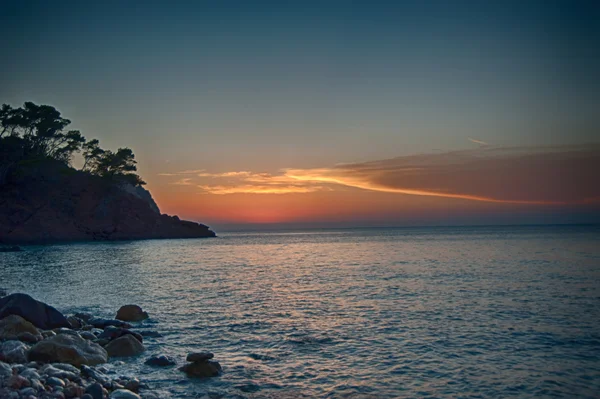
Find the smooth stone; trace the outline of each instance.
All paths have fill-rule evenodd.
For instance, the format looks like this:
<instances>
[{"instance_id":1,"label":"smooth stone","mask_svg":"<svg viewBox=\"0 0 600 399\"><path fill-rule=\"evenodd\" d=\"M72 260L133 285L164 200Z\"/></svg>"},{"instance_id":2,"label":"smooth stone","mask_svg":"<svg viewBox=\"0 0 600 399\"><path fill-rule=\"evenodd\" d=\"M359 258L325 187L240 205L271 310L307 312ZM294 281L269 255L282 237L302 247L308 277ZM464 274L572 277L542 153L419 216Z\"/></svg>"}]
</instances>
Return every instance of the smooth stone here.
<instances>
[{"instance_id":1,"label":"smooth stone","mask_svg":"<svg viewBox=\"0 0 600 399\"><path fill-rule=\"evenodd\" d=\"M41 335L38 329L30 322L26 320L22 317L16 314L12 314L5 317L0 320L0 340L5 340L14 339L28 332L32 337L40 337L35 340L41 339Z\"/></svg>"},{"instance_id":2,"label":"smooth stone","mask_svg":"<svg viewBox=\"0 0 600 399\"><path fill-rule=\"evenodd\" d=\"M74 318L80 319L86 322L90 322L88 321L93 318L93 315L91 313L79 312L73 315Z\"/></svg>"},{"instance_id":3,"label":"smooth stone","mask_svg":"<svg viewBox=\"0 0 600 399\"><path fill-rule=\"evenodd\" d=\"M80 337L80 335L78 332L68 328L57 328L59 329L55 329L51 330L54 331L57 335L62 334L66 334Z\"/></svg>"},{"instance_id":4,"label":"smooth stone","mask_svg":"<svg viewBox=\"0 0 600 399\"><path fill-rule=\"evenodd\" d=\"M109 326L121 327L126 328L132 328L131 324L125 322L120 320L109 319L97 318L92 318L87 322L96 328L104 329L105 328Z\"/></svg>"},{"instance_id":5,"label":"smooth stone","mask_svg":"<svg viewBox=\"0 0 600 399\"><path fill-rule=\"evenodd\" d=\"M82 365L93 365L107 362L108 358L107 351L100 346L78 336L64 334L60 334L53 337L48 338L34 345L29 352L29 360L32 360L50 363L67 363L79 367Z\"/></svg>"},{"instance_id":6,"label":"smooth stone","mask_svg":"<svg viewBox=\"0 0 600 399\"><path fill-rule=\"evenodd\" d=\"M38 373L36 369L31 368L27 368L18 374L25 378L32 379L37 379L37 380L41 379L41 377Z\"/></svg>"},{"instance_id":7,"label":"smooth stone","mask_svg":"<svg viewBox=\"0 0 600 399\"><path fill-rule=\"evenodd\" d=\"M12 374L12 369L10 365L2 361L0 361L0 378L7 378L11 376Z\"/></svg>"},{"instance_id":8,"label":"smooth stone","mask_svg":"<svg viewBox=\"0 0 600 399\"><path fill-rule=\"evenodd\" d=\"M67 385L63 391L64 394L66 398L79 398L84 395L85 392L83 387L80 386L76 384L70 383L72 384Z\"/></svg>"},{"instance_id":9,"label":"smooth stone","mask_svg":"<svg viewBox=\"0 0 600 399\"><path fill-rule=\"evenodd\" d=\"M15 340L11 340L0 343L0 361L8 363L17 363L21 364L27 362L27 351L30 349L27 345L20 341Z\"/></svg>"},{"instance_id":10,"label":"smooth stone","mask_svg":"<svg viewBox=\"0 0 600 399\"><path fill-rule=\"evenodd\" d=\"M79 374L80 373L80 369L79 368L67 363L53 363L52 366L61 370L67 371L75 374Z\"/></svg>"},{"instance_id":11,"label":"smooth stone","mask_svg":"<svg viewBox=\"0 0 600 399\"><path fill-rule=\"evenodd\" d=\"M56 377L62 379L66 379L73 380L78 377L79 371L75 372L60 369L51 364L46 364L39 369L39 373L46 376L51 377Z\"/></svg>"},{"instance_id":12,"label":"smooth stone","mask_svg":"<svg viewBox=\"0 0 600 399\"><path fill-rule=\"evenodd\" d=\"M82 328L85 324L86 324L84 320L75 316L70 316L66 318L69 323L71 328L78 329Z\"/></svg>"},{"instance_id":13,"label":"smooth stone","mask_svg":"<svg viewBox=\"0 0 600 399\"><path fill-rule=\"evenodd\" d=\"M125 328L111 326L107 326L102 333L98 335L98 339L107 339L112 340L120 337L124 335L129 334L133 335L137 340L143 343L143 336L138 333Z\"/></svg>"},{"instance_id":14,"label":"smooth stone","mask_svg":"<svg viewBox=\"0 0 600 399\"><path fill-rule=\"evenodd\" d=\"M160 367L175 365L176 363L174 359L168 356L164 355L153 355L145 361L145 364L153 366L162 366Z\"/></svg>"},{"instance_id":15,"label":"smooth stone","mask_svg":"<svg viewBox=\"0 0 600 399\"><path fill-rule=\"evenodd\" d=\"M26 294L16 293L0 298L0 319L10 315L18 315L31 323L38 328L43 329L50 329L70 326L65 316L53 307L37 300Z\"/></svg>"},{"instance_id":16,"label":"smooth stone","mask_svg":"<svg viewBox=\"0 0 600 399\"><path fill-rule=\"evenodd\" d=\"M20 389L25 387L29 387L31 385L29 380L26 378L19 375L13 375L7 379L5 383L5 385L13 389Z\"/></svg>"},{"instance_id":17,"label":"smooth stone","mask_svg":"<svg viewBox=\"0 0 600 399\"><path fill-rule=\"evenodd\" d=\"M56 386L65 386L65 382L59 378L55 377L50 377L46 379L46 384L53 387Z\"/></svg>"},{"instance_id":18,"label":"smooth stone","mask_svg":"<svg viewBox=\"0 0 600 399\"><path fill-rule=\"evenodd\" d=\"M106 351L110 357L126 357L139 355L145 351L144 345L140 342L133 336L129 334L126 334L108 343L105 347Z\"/></svg>"},{"instance_id":19,"label":"smooth stone","mask_svg":"<svg viewBox=\"0 0 600 399\"><path fill-rule=\"evenodd\" d=\"M81 374L86 377L94 380L102 384L109 382L110 378L107 376L102 372L92 367L86 366L87 365L82 365L81 370Z\"/></svg>"},{"instance_id":20,"label":"smooth stone","mask_svg":"<svg viewBox=\"0 0 600 399\"><path fill-rule=\"evenodd\" d=\"M194 377L214 377L220 374L222 369L219 363L215 361L206 361L202 362L189 363L178 369L184 372L189 376Z\"/></svg>"},{"instance_id":21,"label":"smooth stone","mask_svg":"<svg viewBox=\"0 0 600 399\"><path fill-rule=\"evenodd\" d=\"M135 392L137 393L141 385L140 381L136 378L132 378L124 384L124 388L133 392Z\"/></svg>"},{"instance_id":22,"label":"smooth stone","mask_svg":"<svg viewBox=\"0 0 600 399\"><path fill-rule=\"evenodd\" d=\"M79 335L83 338L89 340L93 340L97 338L92 332L88 331L82 331Z\"/></svg>"},{"instance_id":23,"label":"smooth stone","mask_svg":"<svg viewBox=\"0 0 600 399\"><path fill-rule=\"evenodd\" d=\"M37 335L33 335L33 334L29 332L20 333L17 337L18 340L27 343L34 344L43 339L41 335L42 334Z\"/></svg>"},{"instance_id":24,"label":"smooth stone","mask_svg":"<svg viewBox=\"0 0 600 399\"><path fill-rule=\"evenodd\" d=\"M141 397L135 393L125 389L117 389L112 392L110 396L110 399L141 399Z\"/></svg>"},{"instance_id":25,"label":"smooth stone","mask_svg":"<svg viewBox=\"0 0 600 399\"><path fill-rule=\"evenodd\" d=\"M86 393L87 394L85 394L80 398L83 399L97 399L95 398L91 395ZM104 399L101 397L99 397L99 399Z\"/></svg>"},{"instance_id":26,"label":"smooth stone","mask_svg":"<svg viewBox=\"0 0 600 399\"><path fill-rule=\"evenodd\" d=\"M209 360L213 358L214 358L214 354L209 352L197 352L195 353L189 353L186 358L187 361L192 362L201 362Z\"/></svg>"},{"instance_id":27,"label":"smooth stone","mask_svg":"<svg viewBox=\"0 0 600 399\"><path fill-rule=\"evenodd\" d=\"M137 305L123 305L117 312L115 319L126 321L138 322L149 318L148 313L143 311L141 307Z\"/></svg>"},{"instance_id":28,"label":"smooth stone","mask_svg":"<svg viewBox=\"0 0 600 399\"><path fill-rule=\"evenodd\" d=\"M103 399L103 388L101 384L99 383L95 383L88 385L85 390L85 393L90 395L93 399Z\"/></svg>"},{"instance_id":29,"label":"smooth stone","mask_svg":"<svg viewBox=\"0 0 600 399\"><path fill-rule=\"evenodd\" d=\"M22 388L19 392L22 397L24 397L35 396L37 393L35 389L31 387L26 387L28 388Z\"/></svg>"}]
</instances>

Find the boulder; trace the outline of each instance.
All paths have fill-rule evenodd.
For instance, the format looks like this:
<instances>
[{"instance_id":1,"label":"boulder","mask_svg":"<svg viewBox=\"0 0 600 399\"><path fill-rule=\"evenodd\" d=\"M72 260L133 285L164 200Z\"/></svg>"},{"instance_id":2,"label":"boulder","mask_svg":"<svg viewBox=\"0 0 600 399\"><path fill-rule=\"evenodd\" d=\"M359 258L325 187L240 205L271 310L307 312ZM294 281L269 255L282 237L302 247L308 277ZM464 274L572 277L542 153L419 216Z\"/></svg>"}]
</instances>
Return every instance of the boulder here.
<instances>
[{"instance_id":1,"label":"boulder","mask_svg":"<svg viewBox=\"0 0 600 399\"><path fill-rule=\"evenodd\" d=\"M0 343L0 361L8 363L17 363L21 364L27 362L27 352L30 348L22 342L15 340L11 340Z\"/></svg>"},{"instance_id":2,"label":"boulder","mask_svg":"<svg viewBox=\"0 0 600 399\"><path fill-rule=\"evenodd\" d=\"M139 341L131 334L126 334L108 343L105 347L107 352L110 357L126 357L139 355L145 351L144 345Z\"/></svg>"},{"instance_id":3,"label":"boulder","mask_svg":"<svg viewBox=\"0 0 600 399\"><path fill-rule=\"evenodd\" d=\"M27 333L34 337L34 340L39 340L42 338L38 329L31 323L20 316L15 314L4 317L4 318L0 320L0 340L4 340L15 339L20 336L24 337L24 341L31 337L27 335Z\"/></svg>"},{"instance_id":4,"label":"boulder","mask_svg":"<svg viewBox=\"0 0 600 399\"><path fill-rule=\"evenodd\" d=\"M189 353L185 359L189 362L201 362L209 360L213 358L214 358L214 354L209 352L198 352L194 353Z\"/></svg>"},{"instance_id":5,"label":"boulder","mask_svg":"<svg viewBox=\"0 0 600 399\"><path fill-rule=\"evenodd\" d=\"M63 314L53 307L34 299L29 295L20 293L16 293L0 298L0 318L4 318L10 315L16 315L20 316L31 323L38 328L46 330L55 328L66 327L70 327L69 323Z\"/></svg>"},{"instance_id":6,"label":"boulder","mask_svg":"<svg viewBox=\"0 0 600 399\"><path fill-rule=\"evenodd\" d=\"M120 320L136 322L144 320L150 317L149 316L148 313L143 311L141 307L137 305L124 305L119 309L115 318Z\"/></svg>"},{"instance_id":7,"label":"boulder","mask_svg":"<svg viewBox=\"0 0 600 399\"><path fill-rule=\"evenodd\" d=\"M113 391L110 395L110 399L141 399L141 397L133 392L130 391L126 389L118 389Z\"/></svg>"},{"instance_id":8,"label":"boulder","mask_svg":"<svg viewBox=\"0 0 600 399\"><path fill-rule=\"evenodd\" d=\"M107 351L100 346L80 337L66 334L60 334L41 341L32 347L29 353L29 360L50 363L67 363L79 367L82 365L93 365L107 362Z\"/></svg>"},{"instance_id":9,"label":"boulder","mask_svg":"<svg viewBox=\"0 0 600 399\"><path fill-rule=\"evenodd\" d=\"M98 335L97 339L105 339L112 340L120 337L124 335L129 334L133 335L137 340L143 343L143 336L136 332L123 328L111 326L107 326L101 334Z\"/></svg>"},{"instance_id":10,"label":"boulder","mask_svg":"<svg viewBox=\"0 0 600 399\"><path fill-rule=\"evenodd\" d=\"M164 355L153 355L145 361L146 366L147 365L156 366L162 367L174 365L176 364L175 360L168 356Z\"/></svg>"},{"instance_id":11,"label":"boulder","mask_svg":"<svg viewBox=\"0 0 600 399\"><path fill-rule=\"evenodd\" d=\"M87 322L95 328L104 329L109 326L112 326L126 328L132 328L131 324L125 322L120 320L107 319L99 318L92 318Z\"/></svg>"},{"instance_id":12,"label":"boulder","mask_svg":"<svg viewBox=\"0 0 600 399\"><path fill-rule=\"evenodd\" d=\"M101 384L97 382L91 384L86 387L85 392L85 393L90 395L93 399L103 399L103 388Z\"/></svg>"},{"instance_id":13,"label":"boulder","mask_svg":"<svg viewBox=\"0 0 600 399\"><path fill-rule=\"evenodd\" d=\"M189 376L194 377L214 377L219 375L222 369L219 363L215 361L205 361L203 362L199 362L189 363L178 369L184 372Z\"/></svg>"}]
</instances>

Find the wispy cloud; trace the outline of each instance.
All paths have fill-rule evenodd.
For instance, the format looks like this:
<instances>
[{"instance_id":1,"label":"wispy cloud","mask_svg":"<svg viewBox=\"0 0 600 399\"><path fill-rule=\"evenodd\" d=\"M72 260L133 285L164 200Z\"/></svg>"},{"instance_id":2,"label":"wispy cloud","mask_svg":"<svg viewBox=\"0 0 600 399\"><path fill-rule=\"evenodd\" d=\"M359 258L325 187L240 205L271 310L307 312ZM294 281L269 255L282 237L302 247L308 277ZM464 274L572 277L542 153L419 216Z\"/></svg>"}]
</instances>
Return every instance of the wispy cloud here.
<instances>
[{"instance_id":1,"label":"wispy cloud","mask_svg":"<svg viewBox=\"0 0 600 399\"><path fill-rule=\"evenodd\" d=\"M480 140L479 140L469 137L468 136L468 140L476 144L478 144L482 146L487 146L490 144L484 141Z\"/></svg>"},{"instance_id":2,"label":"wispy cloud","mask_svg":"<svg viewBox=\"0 0 600 399\"><path fill-rule=\"evenodd\" d=\"M584 146L496 148L486 146L471 150L406 156L372 162L339 164L326 168L294 169L283 169L277 174L236 171L217 173L194 171L195 175L177 180L174 184L187 185L197 185L203 192L222 195L238 193L267 194L308 193L332 189L336 186L344 186L373 191L412 195L501 203L551 205L594 203L600 199L600 187L597 183L600 166L600 145L592 144Z\"/></svg>"}]
</instances>

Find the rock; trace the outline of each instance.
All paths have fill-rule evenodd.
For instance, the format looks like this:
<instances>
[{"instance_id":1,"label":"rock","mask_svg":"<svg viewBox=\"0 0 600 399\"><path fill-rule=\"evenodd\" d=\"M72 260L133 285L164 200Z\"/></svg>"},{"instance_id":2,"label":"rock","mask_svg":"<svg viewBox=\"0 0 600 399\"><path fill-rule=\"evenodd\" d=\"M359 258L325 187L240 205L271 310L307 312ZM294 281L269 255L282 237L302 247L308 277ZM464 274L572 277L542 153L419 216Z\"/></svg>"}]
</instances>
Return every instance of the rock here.
<instances>
[{"instance_id":1,"label":"rock","mask_svg":"<svg viewBox=\"0 0 600 399\"><path fill-rule=\"evenodd\" d=\"M7 294L8 296L8 291L6 289L2 288L0 288L0 298L5 297Z\"/></svg>"},{"instance_id":2,"label":"rock","mask_svg":"<svg viewBox=\"0 0 600 399\"><path fill-rule=\"evenodd\" d=\"M36 379L37 380L41 379L40 375L38 373L35 369L31 368L26 368L26 369L20 372L19 375L30 380L32 379Z\"/></svg>"},{"instance_id":3,"label":"rock","mask_svg":"<svg viewBox=\"0 0 600 399\"><path fill-rule=\"evenodd\" d=\"M29 353L29 359L32 360L51 363L54 362L67 363L79 367L82 365L93 365L107 362L107 352L100 346L84 339L80 337L65 334L61 334L46 339L38 343L32 347Z\"/></svg>"},{"instance_id":4,"label":"rock","mask_svg":"<svg viewBox=\"0 0 600 399\"><path fill-rule=\"evenodd\" d=\"M50 377L46 379L46 384L52 387L57 386L65 386L65 382L62 380L56 377Z\"/></svg>"},{"instance_id":5,"label":"rock","mask_svg":"<svg viewBox=\"0 0 600 399\"><path fill-rule=\"evenodd\" d=\"M82 331L79 335L83 338L89 340L93 340L97 338L92 332L88 331Z\"/></svg>"},{"instance_id":6,"label":"rock","mask_svg":"<svg viewBox=\"0 0 600 399\"><path fill-rule=\"evenodd\" d=\"M143 331L138 331L138 333L144 337L155 338L163 337L163 335L156 331L147 330Z\"/></svg>"},{"instance_id":7,"label":"rock","mask_svg":"<svg viewBox=\"0 0 600 399\"><path fill-rule=\"evenodd\" d=\"M103 388L101 384L96 382L87 386L85 390L85 393L90 395L92 399L103 399Z\"/></svg>"},{"instance_id":8,"label":"rock","mask_svg":"<svg viewBox=\"0 0 600 399\"><path fill-rule=\"evenodd\" d=\"M104 329L109 326L112 326L126 328L132 328L131 324L118 320L98 318L92 318L87 322L96 328Z\"/></svg>"},{"instance_id":9,"label":"rock","mask_svg":"<svg viewBox=\"0 0 600 399\"><path fill-rule=\"evenodd\" d=\"M175 360L170 357L163 355L153 355L145 361L145 364L153 366L162 366L160 367L174 365L176 364Z\"/></svg>"},{"instance_id":10,"label":"rock","mask_svg":"<svg viewBox=\"0 0 600 399\"><path fill-rule=\"evenodd\" d=\"M28 333L36 339L40 339L42 338L39 330L31 323L20 316L15 314L13 314L5 317L0 320L0 340L8 340L15 339L21 335Z\"/></svg>"},{"instance_id":11,"label":"rock","mask_svg":"<svg viewBox=\"0 0 600 399\"><path fill-rule=\"evenodd\" d=\"M100 371L95 369L95 368L84 365L82 365L81 368L81 372L82 376L93 379L101 384L105 384L105 383L109 382L110 378Z\"/></svg>"},{"instance_id":12,"label":"rock","mask_svg":"<svg viewBox=\"0 0 600 399\"><path fill-rule=\"evenodd\" d=\"M112 326L107 326L104 330L99 336L98 334L98 339L105 339L112 340L120 337L124 335L129 334L133 335L137 340L143 343L143 337L138 333L125 328L116 327Z\"/></svg>"},{"instance_id":13,"label":"rock","mask_svg":"<svg viewBox=\"0 0 600 399\"><path fill-rule=\"evenodd\" d=\"M149 316L148 313L143 311L141 307L137 305L124 305L119 309L115 318L120 320L136 322L144 320L150 317Z\"/></svg>"},{"instance_id":14,"label":"rock","mask_svg":"<svg viewBox=\"0 0 600 399\"><path fill-rule=\"evenodd\" d=\"M0 343L0 361L11 363L27 363L27 351L30 349L27 345L19 341L12 340Z\"/></svg>"},{"instance_id":15,"label":"rock","mask_svg":"<svg viewBox=\"0 0 600 399\"><path fill-rule=\"evenodd\" d=\"M21 252L24 250L20 247L15 245L16 246L6 246L0 247L0 253L13 252Z\"/></svg>"},{"instance_id":16,"label":"rock","mask_svg":"<svg viewBox=\"0 0 600 399\"><path fill-rule=\"evenodd\" d=\"M93 318L93 315L89 313L79 312L77 313L76 313L71 317L82 320L87 323L91 319Z\"/></svg>"},{"instance_id":17,"label":"rock","mask_svg":"<svg viewBox=\"0 0 600 399\"><path fill-rule=\"evenodd\" d=\"M130 391L135 392L137 393L141 385L140 381L136 378L133 378L131 379L125 383L124 388Z\"/></svg>"},{"instance_id":18,"label":"rock","mask_svg":"<svg viewBox=\"0 0 600 399\"><path fill-rule=\"evenodd\" d=\"M106 351L110 357L125 357L138 355L145 351L144 345L140 342L133 336L129 334L126 334L112 341L105 346Z\"/></svg>"},{"instance_id":19,"label":"rock","mask_svg":"<svg viewBox=\"0 0 600 399\"><path fill-rule=\"evenodd\" d=\"M5 384L7 386L13 389L19 389L30 386L30 383L28 379L19 375L12 375L12 376L8 378Z\"/></svg>"},{"instance_id":20,"label":"rock","mask_svg":"<svg viewBox=\"0 0 600 399\"><path fill-rule=\"evenodd\" d=\"M12 374L12 369L8 364L1 361L0 362L0 380L4 378L7 378L11 376Z\"/></svg>"},{"instance_id":21,"label":"rock","mask_svg":"<svg viewBox=\"0 0 600 399\"><path fill-rule=\"evenodd\" d=\"M62 334L66 334L80 337L80 334L76 331L73 330L69 328L58 328L51 330L57 335Z\"/></svg>"},{"instance_id":22,"label":"rock","mask_svg":"<svg viewBox=\"0 0 600 399\"><path fill-rule=\"evenodd\" d=\"M79 373L79 369L75 369L75 372L66 370L60 369L54 366L59 366L60 364L55 363L54 365L50 364L46 364L39 369L39 373L46 376L51 377L56 377L61 379L65 379L74 380L78 377Z\"/></svg>"},{"instance_id":23,"label":"rock","mask_svg":"<svg viewBox=\"0 0 600 399\"><path fill-rule=\"evenodd\" d=\"M141 397L133 392L130 391L126 389L118 389L114 391L110 394L110 399L141 399Z\"/></svg>"},{"instance_id":24,"label":"rock","mask_svg":"<svg viewBox=\"0 0 600 399\"><path fill-rule=\"evenodd\" d=\"M78 384L70 383L64 388L63 392L66 398L79 398L84 395L85 392L83 387L79 386Z\"/></svg>"},{"instance_id":25,"label":"rock","mask_svg":"<svg viewBox=\"0 0 600 399\"><path fill-rule=\"evenodd\" d=\"M95 398L91 395L86 393L87 394L85 394L80 398L83 399L97 399ZM102 399L102 395L101 397L98 398L101 399Z\"/></svg>"},{"instance_id":26,"label":"rock","mask_svg":"<svg viewBox=\"0 0 600 399\"><path fill-rule=\"evenodd\" d=\"M80 372L79 368L67 363L56 363L52 364L52 366L60 370L67 371L74 374L79 374Z\"/></svg>"},{"instance_id":27,"label":"rock","mask_svg":"<svg viewBox=\"0 0 600 399\"><path fill-rule=\"evenodd\" d=\"M70 316L66 318L70 325L70 328L77 329L79 329L83 327L86 323L84 320L75 316Z\"/></svg>"},{"instance_id":28,"label":"rock","mask_svg":"<svg viewBox=\"0 0 600 399\"><path fill-rule=\"evenodd\" d=\"M53 307L34 299L29 295L20 293L16 293L4 297L0 299L0 319L10 315L16 315L20 316L31 323L38 328L43 329L50 329L62 327L69 327L69 324L65 316Z\"/></svg>"},{"instance_id":29,"label":"rock","mask_svg":"<svg viewBox=\"0 0 600 399\"><path fill-rule=\"evenodd\" d=\"M186 360L190 362L201 362L209 360L213 358L214 358L214 354L209 352L197 352L195 353L189 353L187 356Z\"/></svg>"},{"instance_id":30,"label":"rock","mask_svg":"<svg viewBox=\"0 0 600 399\"><path fill-rule=\"evenodd\" d=\"M206 361L202 362L189 363L178 369L184 372L189 376L194 377L214 377L219 375L222 369L219 363L215 361Z\"/></svg>"},{"instance_id":31,"label":"rock","mask_svg":"<svg viewBox=\"0 0 600 399\"><path fill-rule=\"evenodd\" d=\"M22 397L27 398L34 397L35 399L35 396L37 393L35 389L31 387L26 387L28 388L22 388L19 392L21 396Z\"/></svg>"},{"instance_id":32,"label":"rock","mask_svg":"<svg viewBox=\"0 0 600 399\"><path fill-rule=\"evenodd\" d=\"M34 335L28 332L25 332L18 335L17 338L20 341L33 344L41 340L42 340L42 338L41 334L39 335Z\"/></svg>"}]
</instances>

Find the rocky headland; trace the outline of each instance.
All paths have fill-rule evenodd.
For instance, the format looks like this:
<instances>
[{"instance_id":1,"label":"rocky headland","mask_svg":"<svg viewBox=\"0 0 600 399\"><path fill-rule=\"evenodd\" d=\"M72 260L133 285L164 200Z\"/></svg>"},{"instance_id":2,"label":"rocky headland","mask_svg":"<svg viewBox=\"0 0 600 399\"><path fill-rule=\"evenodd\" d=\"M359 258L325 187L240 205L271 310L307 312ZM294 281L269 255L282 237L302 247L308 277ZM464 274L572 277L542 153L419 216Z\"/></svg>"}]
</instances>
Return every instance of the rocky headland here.
<instances>
[{"instance_id":1,"label":"rocky headland","mask_svg":"<svg viewBox=\"0 0 600 399\"><path fill-rule=\"evenodd\" d=\"M191 238L214 237L215 233L203 224L181 220L176 216L161 214L150 193L142 187L123 182L117 183L111 180L76 170L60 163L47 161L42 164L30 166L21 173L16 173L0 187L0 244L38 244L79 241L149 239L164 238Z\"/></svg>"},{"instance_id":2,"label":"rocky headland","mask_svg":"<svg viewBox=\"0 0 600 399\"><path fill-rule=\"evenodd\" d=\"M138 305L125 305L118 310L115 319L105 319L81 312L67 317L58 310L25 294L16 293L0 298L0 397L15 399L68 399L72 398L93 399L154 399L159 397L150 387L137 377L116 376L103 365L113 359L125 359L141 356L146 352L144 337L156 337L161 335L156 331L136 331L135 324L149 317ZM187 363L178 369L189 377L205 378L218 376L222 371L220 364L213 360L214 355L209 352L188 353ZM174 367L178 361L167 355L158 353L148 357L144 364L154 367Z\"/></svg>"}]
</instances>

